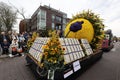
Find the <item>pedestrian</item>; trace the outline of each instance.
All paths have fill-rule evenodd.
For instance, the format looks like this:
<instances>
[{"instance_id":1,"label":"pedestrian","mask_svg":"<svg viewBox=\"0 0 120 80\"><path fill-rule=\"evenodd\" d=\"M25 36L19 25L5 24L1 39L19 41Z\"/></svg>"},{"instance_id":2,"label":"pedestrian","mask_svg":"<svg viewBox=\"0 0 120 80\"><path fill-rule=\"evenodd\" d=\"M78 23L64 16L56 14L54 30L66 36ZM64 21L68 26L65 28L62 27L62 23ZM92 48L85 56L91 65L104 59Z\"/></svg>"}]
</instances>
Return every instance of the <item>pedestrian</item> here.
<instances>
[{"instance_id":1,"label":"pedestrian","mask_svg":"<svg viewBox=\"0 0 120 80\"><path fill-rule=\"evenodd\" d=\"M12 39L12 31L8 31L7 37L8 35L9 42L11 45Z\"/></svg>"},{"instance_id":2,"label":"pedestrian","mask_svg":"<svg viewBox=\"0 0 120 80\"><path fill-rule=\"evenodd\" d=\"M0 55L2 55L3 51L0 43Z\"/></svg>"},{"instance_id":3,"label":"pedestrian","mask_svg":"<svg viewBox=\"0 0 120 80\"><path fill-rule=\"evenodd\" d=\"M5 38L2 43L1 41L1 45L3 52L2 54L9 54L9 48L10 44Z\"/></svg>"},{"instance_id":4,"label":"pedestrian","mask_svg":"<svg viewBox=\"0 0 120 80\"><path fill-rule=\"evenodd\" d=\"M20 57L21 55L18 51L18 46L19 48L18 41L19 40L15 39L13 40L12 41L12 42L10 46L12 52L13 53L8 56L13 57L18 54Z\"/></svg>"},{"instance_id":5,"label":"pedestrian","mask_svg":"<svg viewBox=\"0 0 120 80\"><path fill-rule=\"evenodd\" d=\"M3 44L4 46L4 42L6 46L6 42L10 44L9 40L10 42L9 38L4 31L2 33L1 31L0 38L1 50L2 54L4 54L3 49L4 49ZM5 53L6 53L6 52L5 51Z\"/></svg>"},{"instance_id":6,"label":"pedestrian","mask_svg":"<svg viewBox=\"0 0 120 80\"><path fill-rule=\"evenodd\" d=\"M0 43L1 43L6 39L10 44L9 40L10 41L9 37L8 36L5 32L1 32L0 37Z\"/></svg>"},{"instance_id":7,"label":"pedestrian","mask_svg":"<svg viewBox=\"0 0 120 80\"><path fill-rule=\"evenodd\" d=\"M29 36L27 32L26 31L22 33L25 39L25 42L29 41L28 40L28 36Z\"/></svg>"},{"instance_id":8,"label":"pedestrian","mask_svg":"<svg viewBox=\"0 0 120 80\"><path fill-rule=\"evenodd\" d=\"M22 39L21 44L21 46L24 52L26 50L27 46L26 41L25 43Z\"/></svg>"},{"instance_id":9,"label":"pedestrian","mask_svg":"<svg viewBox=\"0 0 120 80\"><path fill-rule=\"evenodd\" d=\"M32 37L32 32L29 32L28 38L31 37Z\"/></svg>"},{"instance_id":10,"label":"pedestrian","mask_svg":"<svg viewBox=\"0 0 120 80\"><path fill-rule=\"evenodd\" d=\"M23 52L24 52L26 44L25 39L23 35L24 34L20 34L18 38L19 40L18 39L19 47L20 49L21 47Z\"/></svg>"}]
</instances>

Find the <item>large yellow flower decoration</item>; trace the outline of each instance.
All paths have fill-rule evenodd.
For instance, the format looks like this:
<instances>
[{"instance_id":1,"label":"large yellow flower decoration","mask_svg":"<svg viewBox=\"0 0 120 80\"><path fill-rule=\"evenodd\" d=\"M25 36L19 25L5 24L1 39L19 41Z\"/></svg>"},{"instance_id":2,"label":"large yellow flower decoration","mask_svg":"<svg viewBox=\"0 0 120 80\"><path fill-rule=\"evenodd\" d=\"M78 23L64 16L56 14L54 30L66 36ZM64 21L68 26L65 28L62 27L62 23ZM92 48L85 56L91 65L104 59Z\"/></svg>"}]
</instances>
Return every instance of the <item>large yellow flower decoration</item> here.
<instances>
[{"instance_id":1,"label":"large yellow flower decoration","mask_svg":"<svg viewBox=\"0 0 120 80\"><path fill-rule=\"evenodd\" d=\"M67 37L81 39L82 38L86 39L90 42L91 42L94 36L94 30L92 24L86 19L85 19L79 18L81 19L76 19L70 22L66 27L65 31L65 35L68 33L71 25L72 24L79 21L83 21L84 23L82 25L82 29L76 32L70 32L68 36Z\"/></svg>"},{"instance_id":2,"label":"large yellow flower decoration","mask_svg":"<svg viewBox=\"0 0 120 80\"><path fill-rule=\"evenodd\" d=\"M98 49L99 48L101 48L102 41L104 37L104 27L105 27L103 23L103 19L100 18L99 15L94 14L92 11L88 10L89 11L83 11L83 12L78 14L74 16L73 17L70 21L69 23L68 21L68 23L65 30L65 35L68 33L71 25L72 24L76 22L83 21L84 23L83 22L82 26L81 30L80 30L76 32L70 32L67 37L70 37L79 39L83 38L88 40L91 46L94 51Z\"/></svg>"}]
</instances>

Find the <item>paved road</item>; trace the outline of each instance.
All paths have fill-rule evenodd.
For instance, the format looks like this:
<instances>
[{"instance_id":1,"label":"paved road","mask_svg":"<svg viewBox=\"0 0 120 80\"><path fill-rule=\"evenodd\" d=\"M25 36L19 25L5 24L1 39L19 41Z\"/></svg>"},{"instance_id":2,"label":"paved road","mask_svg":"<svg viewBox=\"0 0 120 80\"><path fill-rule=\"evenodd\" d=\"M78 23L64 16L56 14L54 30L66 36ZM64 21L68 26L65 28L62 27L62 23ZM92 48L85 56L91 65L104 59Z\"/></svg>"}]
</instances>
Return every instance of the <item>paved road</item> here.
<instances>
[{"instance_id":1,"label":"paved road","mask_svg":"<svg viewBox=\"0 0 120 80\"><path fill-rule=\"evenodd\" d=\"M86 73L85 71L82 75L75 80L120 80L120 43L115 43L115 47L109 52L105 52L103 55L102 59L100 60L95 64L87 70L86 69Z\"/></svg>"},{"instance_id":2,"label":"paved road","mask_svg":"<svg viewBox=\"0 0 120 80\"><path fill-rule=\"evenodd\" d=\"M0 80L36 80L34 75L30 69L26 66L24 65L26 64L25 57L16 57L14 58L10 58L0 59Z\"/></svg>"},{"instance_id":3,"label":"paved road","mask_svg":"<svg viewBox=\"0 0 120 80\"><path fill-rule=\"evenodd\" d=\"M98 62L93 65L88 69L81 75L75 80L120 80L120 43L116 43L115 46L115 48L114 48L109 52L104 53L102 59L98 61ZM34 75L31 70L27 67L24 65L26 64L25 57L16 57L14 58L10 58L0 59L0 80L36 80Z\"/></svg>"}]
</instances>

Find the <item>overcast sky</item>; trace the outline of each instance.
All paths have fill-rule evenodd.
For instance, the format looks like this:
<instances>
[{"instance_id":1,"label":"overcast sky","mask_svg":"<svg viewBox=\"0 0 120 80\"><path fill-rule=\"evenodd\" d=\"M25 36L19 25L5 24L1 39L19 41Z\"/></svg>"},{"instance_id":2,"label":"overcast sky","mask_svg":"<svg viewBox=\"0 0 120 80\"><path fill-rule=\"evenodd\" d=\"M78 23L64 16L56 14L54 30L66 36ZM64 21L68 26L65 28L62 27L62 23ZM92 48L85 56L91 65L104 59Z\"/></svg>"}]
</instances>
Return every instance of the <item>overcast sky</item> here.
<instances>
[{"instance_id":1,"label":"overcast sky","mask_svg":"<svg viewBox=\"0 0 120 80\"><path fill-rule=\"evenodd\" d=\"M28 17L30 17L40 5L40 4L42 5L46 5L50 6L49 5L53 8L57 9L63 12L67 13L68 18L70 18L77 13L82 12L84 10L89 10L87 9L93 10L91 11L97 14L100 14L100 17L105 20L104 21L105 26L108 26L104 29L106 30L107 29L112 29L113 34L117 36L120 36L120 7L119 9L120 5L120 0L0 0L1 1L7 3L9 6L9 2L11 3L18 8L24 8L25 12L25 16ZM19 24L15 25L18 26L18 25ZM21 15L20 17L22 18Z\"/></svg>"}]
</instances>

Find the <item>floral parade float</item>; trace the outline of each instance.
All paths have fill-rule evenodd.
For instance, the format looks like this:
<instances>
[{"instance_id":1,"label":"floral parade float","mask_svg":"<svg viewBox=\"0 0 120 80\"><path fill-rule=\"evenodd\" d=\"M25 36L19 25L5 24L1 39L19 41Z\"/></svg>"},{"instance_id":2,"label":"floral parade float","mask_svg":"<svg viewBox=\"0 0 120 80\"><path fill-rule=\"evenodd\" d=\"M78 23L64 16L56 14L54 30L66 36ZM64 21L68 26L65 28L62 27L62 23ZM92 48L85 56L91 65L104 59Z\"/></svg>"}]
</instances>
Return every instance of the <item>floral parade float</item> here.
<instances>
[{"instance_id":1,"label":"floral parade float","mask_svg":"<svg viewBox=\"0 0 120 80\"><path fill-rule=\"evenodd\" d=\"M113 40L113 34L111 29L109 29L105 31L105 35L102 46L102 50L105 51L109 51L114 47Z\"/></svg>"},{"instance_id":2,"label":"floral parade float","mask_svg":"<svg viewBox=\"0 0 120 80\"><path fill-rule=\"evenodd\" d=\"M65 31L65 36L67 34L72 23L74 23L82 21L84 22L82 25L82 29L76 32L70 32L68 36L66 37L71 37L75 38L80 39L84 38L88 40L93 50L95 51L100 48L101 48L101 44L104 37L104 27L105 27L103 23L103 19L100 18L99 15L95 15L92 11L88 10L89 11L83 11L82 13L78 14L75 16L73 16L73 20L72 18L69 23L67 25Z\"/></svg>"},{"instance_id":3,"label":"floral parade float","mask_svg":"<svg viewBox=\"0 0 120 80\"><path fill-rule=\"evenodd\" d=\"M27 62L31 64L30 66L34 72L38 75L37 77L41 80L69 80L74 79L82 72L92 64L101 58L103 53L100 49L101 49L102 39L103 41L104 35L104 26L102 20L103 19L100 19L98 15L96 15L92 12L88 10L89 11L83 11L82 13L78 14L71 19L66 26L64 33L64 36L66 37L60 38L58 37L55 32L52 32L51 35L53 36L49 37L36 37L38 38L34 39L34 42L29 49L29 51L26 57Z\"/></svg>"},{"instance_id":4,"label":"floral parade float","mask_svg":"<svg viewBox=\"0 0 120 80\"><path fill-rule=\"evenodd\" d=\"M34 31L31 38L30 36L27 42L27 47L29 51L30 48L34 42L36 38L37 36L38 38L38 34L35 32Z\"/></svg>"}]
</instances>

